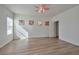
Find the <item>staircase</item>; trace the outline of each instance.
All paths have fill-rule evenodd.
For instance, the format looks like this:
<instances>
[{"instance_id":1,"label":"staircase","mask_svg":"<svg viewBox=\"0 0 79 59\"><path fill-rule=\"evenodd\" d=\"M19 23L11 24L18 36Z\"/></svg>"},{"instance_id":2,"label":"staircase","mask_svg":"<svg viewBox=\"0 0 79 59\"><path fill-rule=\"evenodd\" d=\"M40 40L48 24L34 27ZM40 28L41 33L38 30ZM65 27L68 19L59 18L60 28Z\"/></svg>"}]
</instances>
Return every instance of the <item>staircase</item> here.
<instances>
[{"instance_id":1,"label":"staircase","mask_svg":"<svg viewBox=\"0 0 79 59\"><path fill-rule=\"evenodd\" d=\"M15 31L16 35L19 39L24 39L28 38L28 32L21 27L21 26L17 24L16 27Z\"/></svg>"}]
</instances>

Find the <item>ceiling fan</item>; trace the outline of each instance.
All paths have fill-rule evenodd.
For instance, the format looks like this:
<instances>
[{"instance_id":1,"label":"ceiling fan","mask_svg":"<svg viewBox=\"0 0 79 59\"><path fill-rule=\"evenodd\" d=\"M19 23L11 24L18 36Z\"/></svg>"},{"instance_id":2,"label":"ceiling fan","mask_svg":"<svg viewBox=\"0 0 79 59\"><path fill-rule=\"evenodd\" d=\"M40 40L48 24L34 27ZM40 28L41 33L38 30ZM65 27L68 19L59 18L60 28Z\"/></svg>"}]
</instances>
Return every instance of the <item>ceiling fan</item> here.
<instances>
[{"instance_id":1,"label":"ceiling fan","mask_svg":"<svg viewBox=\"0 0 79 59\"><path fill-rule=\"evenodd\" d=\"M36 7L36 12L40 13L44 13L49 10L49 9L47 4L40 4L34 7Z\"/></svg>"}]
</instances>

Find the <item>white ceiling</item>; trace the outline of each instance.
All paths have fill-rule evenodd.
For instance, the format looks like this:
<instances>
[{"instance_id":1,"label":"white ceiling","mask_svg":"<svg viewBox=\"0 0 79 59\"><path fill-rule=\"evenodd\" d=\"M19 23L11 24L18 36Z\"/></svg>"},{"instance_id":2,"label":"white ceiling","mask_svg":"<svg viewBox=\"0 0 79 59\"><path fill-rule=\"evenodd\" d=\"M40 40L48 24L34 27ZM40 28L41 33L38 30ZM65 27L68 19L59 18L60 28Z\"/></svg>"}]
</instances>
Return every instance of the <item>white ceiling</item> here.
<instances>
[{"instance_id":1,"label":"white ceiling","mask_svg":"<svg viewBox=\"0 0 79 59\"><path fill-rule=\"evenodd\" d=\"M36 10L35 5L38 5L36 4L9 4L5 5L7 7L13 12L16 14L29 15L43 15L50 16L54 16L67 10L73 7L77 6L78 5L72 4L48 4L49 9L46 13L42 14L37 13L35 10Z\"/></svg>"}]
</instances>

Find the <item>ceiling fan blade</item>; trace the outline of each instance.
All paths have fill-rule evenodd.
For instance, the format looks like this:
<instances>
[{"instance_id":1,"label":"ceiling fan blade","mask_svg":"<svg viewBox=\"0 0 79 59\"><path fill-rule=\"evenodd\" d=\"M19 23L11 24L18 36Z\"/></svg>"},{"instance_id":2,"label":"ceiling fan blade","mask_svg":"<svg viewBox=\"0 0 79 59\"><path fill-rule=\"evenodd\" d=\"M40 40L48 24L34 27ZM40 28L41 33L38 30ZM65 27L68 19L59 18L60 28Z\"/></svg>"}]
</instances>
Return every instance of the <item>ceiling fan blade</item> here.
<instances>
[{"instance_id":1,"label":"ceiling fan blade","mask_svg":"<svg viewBox=\"0 0 79 59\"><path fill-rule=\"evenodd\" d=\"M49 8L44 8L45 10L49 10Z\"/></svg>"}]
</instances>

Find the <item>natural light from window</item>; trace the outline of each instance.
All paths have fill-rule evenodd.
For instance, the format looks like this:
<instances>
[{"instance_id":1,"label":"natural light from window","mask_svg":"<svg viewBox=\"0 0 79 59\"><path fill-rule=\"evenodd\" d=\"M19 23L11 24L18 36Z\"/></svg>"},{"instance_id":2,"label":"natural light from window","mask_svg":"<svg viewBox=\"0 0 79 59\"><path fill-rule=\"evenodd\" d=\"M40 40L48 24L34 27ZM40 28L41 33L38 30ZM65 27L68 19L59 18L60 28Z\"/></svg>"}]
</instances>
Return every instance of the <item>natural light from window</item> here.
<instances>
[{"instance_id":1,"label":"natural light from window","mask_svg":"<svg viewBox=\"0 0 79 59\"><path fill-rule=\"evenodd\" d=\"M9 17L7 17L7 35L9 35L13 33L13 20Z\"/></svg>"}]
</instances>

